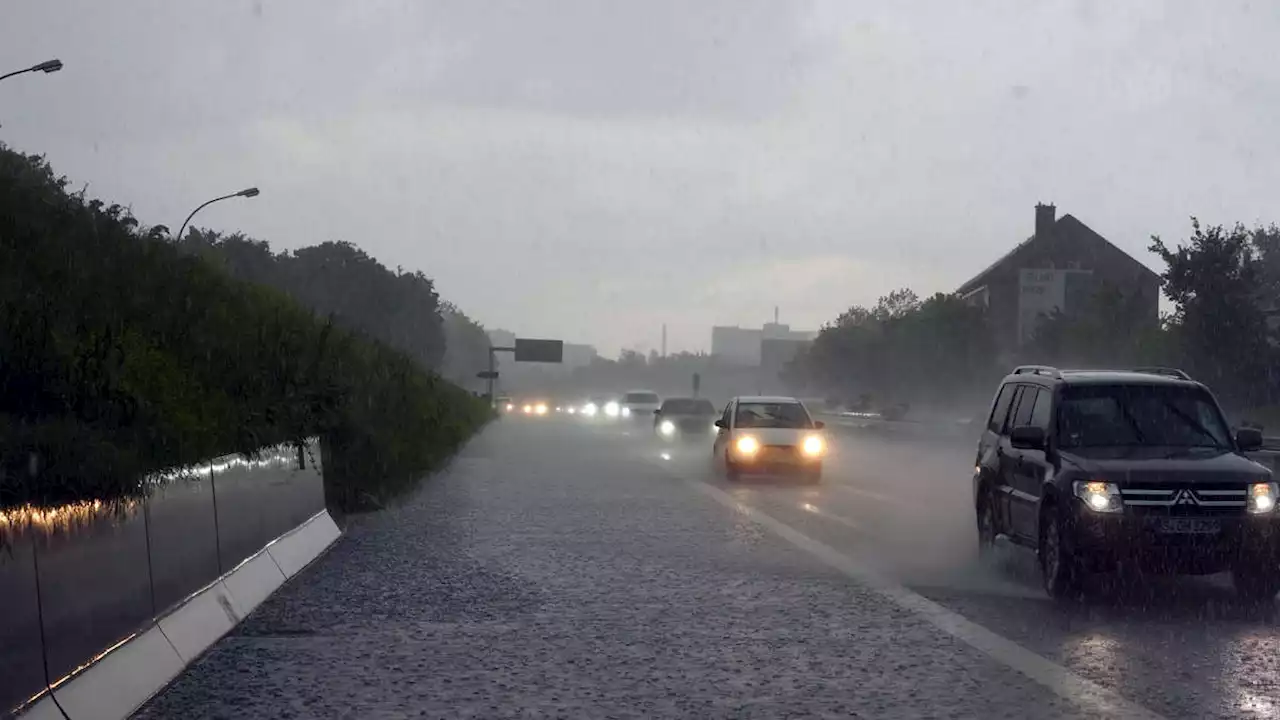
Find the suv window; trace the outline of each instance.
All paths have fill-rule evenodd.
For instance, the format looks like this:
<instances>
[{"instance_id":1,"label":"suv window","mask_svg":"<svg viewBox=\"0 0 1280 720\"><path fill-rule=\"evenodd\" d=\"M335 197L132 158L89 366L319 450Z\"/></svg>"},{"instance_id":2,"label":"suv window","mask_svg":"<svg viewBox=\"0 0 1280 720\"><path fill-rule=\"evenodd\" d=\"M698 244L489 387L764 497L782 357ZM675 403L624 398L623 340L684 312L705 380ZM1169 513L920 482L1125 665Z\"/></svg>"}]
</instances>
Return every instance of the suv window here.
<instances>
[{"instance_id":1,"label":"suv window","mask_svg":"<svg viewBox=\"0 0 1280 720\"><path fill-rule=\"evenodd\" d=\"M988 428L992 431L998 433L1002 433L1005 422L1013 396L1017 386L1011 383L1004 385L1000 390L994 403L991 415L988 422Z\"/></svg>"},{"instance_id":2,"label":"suv window","mask_svg":"<svg viewBox=\"0 0 1280 720\"><path fill-rule=\"evenodd\" d=\"M1052 414L1052 404L1053 392L1048 389L1042 388L1038 391L1036 401L1028 424L1042 429L1048 431Z\"/></svg>"},{"instance_id":3,"label":"suv window","mask_svg":"<svg viewBox=\"0 0 1280 720\"><path fill-rule=\"evenodd\" d=\"M1063 448L1082 447L1153 446L1232 448L1230 432L1212 397L1199 387L1159 385L1084 385L1063 388L1058 414L1058 443Z\"/></svg>"},{"instance_id":4,"label":"suv window","mask_svg":"<svg viewBox=\"0 0 1280 720\"><path fill-rule=\"evenodd\" d=\"M1021 391L1018 396L1016 408L1010 428L1029 425L1031 424L1031 418L1038 391L1036 387L1032 386L1022 386Z\"/></svg>"}]
</instances>

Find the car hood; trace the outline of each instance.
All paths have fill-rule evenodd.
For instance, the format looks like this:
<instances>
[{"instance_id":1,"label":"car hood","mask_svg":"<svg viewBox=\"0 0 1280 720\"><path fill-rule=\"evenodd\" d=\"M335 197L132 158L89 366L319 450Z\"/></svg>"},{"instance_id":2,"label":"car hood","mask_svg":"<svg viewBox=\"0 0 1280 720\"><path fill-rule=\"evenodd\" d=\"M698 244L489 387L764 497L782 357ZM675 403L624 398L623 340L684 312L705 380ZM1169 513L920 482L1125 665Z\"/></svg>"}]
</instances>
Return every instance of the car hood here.
<instances>
[{"instance_id":1,"label":"car hood","mask_svg":"<svg viewBox=\"0 0 1280 720\"><path fill-rule=\"evenodd\" d=\"M799 445L806 436L819 433L816 429L809 428L805 429L787 428L739 428L734 430L735 437L752 436L762 445Z\"/></svg>"},{"instance_id":2,"label":"car hood","mask_svg":"<svg viewBox=\"0 0 1280 720\"><path fill-rule=\"evenodd\" d=\"M1193 450L1165 447L1136 447L1132 448L1075 448L1060 451L1063 460L1089 473L1114 482L1130 482L1159 481L1193 483L1205 483L1255 481L1271 472L1267 467L1228 450L1197 449Z\"/></svg>"}]
</instances>

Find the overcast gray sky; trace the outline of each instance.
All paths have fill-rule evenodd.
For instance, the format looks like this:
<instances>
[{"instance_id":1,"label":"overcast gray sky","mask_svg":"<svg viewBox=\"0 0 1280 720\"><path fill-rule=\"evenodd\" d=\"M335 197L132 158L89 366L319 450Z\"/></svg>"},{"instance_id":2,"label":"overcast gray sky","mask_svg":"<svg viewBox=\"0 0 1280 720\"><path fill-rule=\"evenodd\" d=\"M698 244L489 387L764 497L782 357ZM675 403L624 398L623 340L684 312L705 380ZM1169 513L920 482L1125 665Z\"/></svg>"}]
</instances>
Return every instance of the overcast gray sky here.
<instances>
[{"instance_id":1,"label":"overcast gray sky","mask_svg":"<svg viewBox=\"0 0 1280 720\"><path fill-rule=\"evenodd\" d=\"M598 345L602 352L656 347L665 321L671 349L709 349L711 324L760 325L779 304L784 322L813 329L850 307L905 285L923 295L953 289L1031 232L1035 202L1054 202L1149 265L1148 236L1185 237L1192 213L1211 223L1277 221L1276 188L1280 186L1280 63L1275 62L1280 5L1229 2L788 2L769 0L541 0L535 1L321 0L10 0L0 12L0 72L59 56L67 66L58 74L13 78L0 85L0 140L17 149L46 154L57 169L102 198L130 205L143 223L177 225L192 207L211 196L258 184L262 197L211 207L197 224L248 233L284 250L336 238L355 242L388 265L424 270L443 294L487 326Z\"/></svg>"}]
</instances>

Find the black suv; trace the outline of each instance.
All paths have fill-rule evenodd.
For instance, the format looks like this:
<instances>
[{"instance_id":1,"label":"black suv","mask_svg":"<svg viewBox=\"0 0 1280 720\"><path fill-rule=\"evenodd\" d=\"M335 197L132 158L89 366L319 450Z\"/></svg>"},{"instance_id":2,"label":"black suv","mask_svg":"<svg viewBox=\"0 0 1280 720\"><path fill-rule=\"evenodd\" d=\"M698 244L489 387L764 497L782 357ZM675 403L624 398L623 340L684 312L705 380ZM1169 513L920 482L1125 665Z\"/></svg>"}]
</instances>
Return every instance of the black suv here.
<instances>
[{"instance_id":1,"label":"black suv","mask_svg":"<svg viewBox=\"0 0 1280 720\"><path fill-rule=\"evenodd\" d=\"M1241 455L1262 446L1262 435L1257 429L1242 428L1233 435L1211 391L1179 370L1152 367L1130 371L1073 371L1041 366L1022 366L1002 380L978 446L973 485L980 547L987 552L998 535L1038 551L1045 587L1052 597L1074 596L1085 573L1125 567L1143 571L1202 574L1231 570L1238 594L1253 600L1270 600L1280 589L1280 514L1275 507L1280 498L1271 471Z\"/></svg>"}]
</instances>

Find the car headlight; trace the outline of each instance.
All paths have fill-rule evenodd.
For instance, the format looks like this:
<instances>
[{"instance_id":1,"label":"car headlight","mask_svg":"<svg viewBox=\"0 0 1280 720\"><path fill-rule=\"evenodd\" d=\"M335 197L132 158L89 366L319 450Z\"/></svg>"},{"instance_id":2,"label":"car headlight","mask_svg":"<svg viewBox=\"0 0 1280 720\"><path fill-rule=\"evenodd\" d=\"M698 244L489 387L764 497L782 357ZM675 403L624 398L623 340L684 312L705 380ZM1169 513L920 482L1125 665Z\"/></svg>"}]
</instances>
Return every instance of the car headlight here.
<instances>
[{"instance_id":1,"label":"car headlight","mask_svg":"<svg viewBox=\"0 0 1280 720\"><path fill-rule=\"evenodd\" d=\"M1275 511L1277 500L1277 483L1273 482L1251 484L1248 503L1248 513L1253 514L1266 514Z\"/></svg>"},{"instance_id":2,"label":"car headlight","mask_svg":"<svg viewBox=\"0 0 1280 720\"><path fill-rule=\"evenodd\" d=\"M535 413L539 415L543 415L547 413L548 408L546 404L538 404L535 408Z\"/></svg>"},{"instance_id":3,"label":"car headlight","mask_svg":"<svg viewBox=\"0 0 1280 720\"><path fill-rule=\"evenodd\" d=\"M822 437L817 435L810 435L805 438L802 444L802 450L803 454L809 457L817 457L822 455L825 450L825 443Z\"/></svg>"},{"instance_id":4,"label":"car headlight","mask_svg":"<svg viewBox=\"0 0 1280 720\"><path fill-rule=\"evenodd\" d=\"M510 403L507 403L505 407L506 411L510 412L514 409L514 405Z\"/></svg>"},{"instance_id":5,"label":"car headlight","mask_svg":"<svg viewBox=\"0 0 1280 720\"><path fill-rule=\"evenodd\" d=\"M595 403L587 403L583 408L583 413L589 416L594 416L598 412L598 408Z\"/></svg>"},{"instance_id":6,"label":"car headlight","mask_svg":"<svg viewBox=\"0 0 1280 720\"><path fill-rule=\"evenodd\" d=\"M524 405L522 409L525 414L529 414L533 412L533 408L531 405L527 404L525 405Z\"/></svg>"},{"instance_id":7,"label":"car headlight","mask_svg":"<svg viewBox=\"0 0 1280 720\"><path fill-rule=\"evenodd\" d=\"M751 456L757 453L760 447L758 440L751 436L743 436L738 439L735 444L735 448L738 454L746 456Z\"/></svg>"},{"instance_id":8,"label":"car headlight","mask_svg":"<svg viewBox=\"0 0 1280 720\"><path fill-rule=\"evenodd\" d=\"M1075 481L1074 486L1074 494L1083 501L1090 510L1100 513L1118 513L1123 511L1123 502L1118 487L1113 483L1094 481Z\"/></svg>"},{"instance_id":9,"label":"car headlight","mask_svg":"<svg viewBox=\"0 0 1280 720\"><path fill-rule=\"evenodd\" d=\"M664 435L672 435L675 433L676 427L672 421L668 420L663 420L659 426L659 431Z\"/></svg>"},{"instance_id":10,"label":"car headlight","mask_svg":"<svg viewBox=\"0 0 1280 720\"><path fill-rule=\"evenodd\" d=\"M621 417L630 417L631 413L631 409L628 407L621 407Z\"/></svg>"},{"instance_id":11,"label":"car headlight","mask_svg":"<svg viewBox=\"0 0 1280 720\"><path fill-rule=\"evenodd\" d=\"M617 402L609 402L604 407L605 414L611 417L615 417L619 415L620 407Z\"/></svg>"},{"instance_id":12,"label":"car headlight","mask_svg":"<svg viewBox=\"0 0 1280 720\"><path fill-rule=\"evenodd\" d=\"M567 410L568 414L572 415L577 413L576 412L576 408L570 406Z\"/></svg>"}]
</instances>

